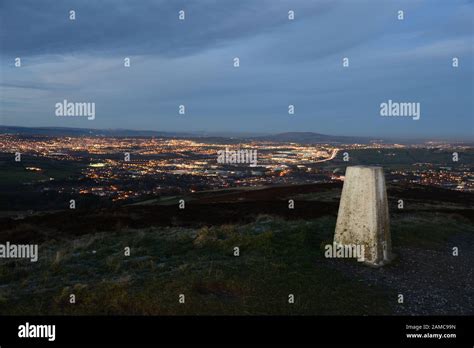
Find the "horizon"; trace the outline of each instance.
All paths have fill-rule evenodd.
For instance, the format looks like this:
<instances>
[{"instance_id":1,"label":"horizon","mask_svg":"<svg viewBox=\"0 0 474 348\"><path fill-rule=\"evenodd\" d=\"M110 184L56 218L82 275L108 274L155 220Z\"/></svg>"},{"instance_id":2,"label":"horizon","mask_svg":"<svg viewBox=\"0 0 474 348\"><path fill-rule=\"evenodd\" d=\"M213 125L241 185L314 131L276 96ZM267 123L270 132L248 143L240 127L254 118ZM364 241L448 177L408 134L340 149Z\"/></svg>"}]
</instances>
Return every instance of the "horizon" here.
<instances>
[{"instance_id":1,"label":"horizon","mask_svg":"<svg viewBox=\"0 0 474 348\"><path fill-rule=\"evenodd\" d=\"M271 1L212 2L202 1L198 4L186 2L154 1L133 4L121 1L96 3L73 1L66 3L44 2L40 8L27 0L22 8L7 0L2 7L0 40L1 46L0 123L11 126L145 129L166 132L254 133L259 134L312 131L321 134L402 138L471 138L474 132L473 42L471 18L474 12L474 3L465 0L445 1L403 1L382 3L370 0L353 3L344 0L312 2L305 0L275 2ZM57 117L55 105L65 100L75 103L92 103L97 114L90 120L84 117ZM390 102L418 104L420 114L418 118L382 117L381 104ZM178 20L179 10L185 10L185 20ZM403 20L397 19L399 9L405 11ZM75 10L75 20L70 19L69 10ZM179 105L185 106L185 114L179 114ZM289 20L289 10L294 11L294 20ZM294 114L289 114L289 105L294 105ZM235 57L239 57L239 67L234 66ZM16 58L20 58L21 66L15 66ZM343 58L348 58L348 66L343 66ZM124 62L126 58L130 59L128 68Z\"/></svg>"},{"instance_id":2,"label":"horizon","mask_svg":"<svg viewBox=\"0 0 474 348\"><path fill-rule=\"evenodd\" d=\"M423 141L427 142L432 141L458 142L467 143L474 142L474 138L469 136L463 137L445 137L413 136L409 137L397 136L388 136L384 137L372 135L331 134L308 131L292 131L273 133L262 133L222 131L223 132L215 131L206 131L202 130L192 131L164 130L151 130L127 128L103 128L81 127L50 126L30 127L15 125L4 125L0 124L0 128L21 128L33 130L35 129L48 130L62 130L98 131L123 132L150 132L168 134L174 134L174 136L180 136L219 137L227 138L238 137L257 137L275 136L287 134L310 134L334 137L363 138L367 138L371 140L398 141ZM117 135L106 135L104 136L113 137Z\"/></svg>"}]
</instances>

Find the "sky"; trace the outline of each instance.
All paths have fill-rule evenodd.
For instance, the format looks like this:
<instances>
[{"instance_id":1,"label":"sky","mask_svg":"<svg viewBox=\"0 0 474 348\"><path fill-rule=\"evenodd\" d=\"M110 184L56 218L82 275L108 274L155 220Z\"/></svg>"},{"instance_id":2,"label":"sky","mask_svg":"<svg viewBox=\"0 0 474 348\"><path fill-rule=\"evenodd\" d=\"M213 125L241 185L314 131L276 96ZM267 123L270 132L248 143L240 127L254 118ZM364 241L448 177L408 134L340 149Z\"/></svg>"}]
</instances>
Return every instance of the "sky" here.
<instances>
[{"instance_id":1,"label":"sky","mask_svg":"<svg viewBox=\"0 0 474 348\"><path fill-rule=\"evenodd\" d=\"M0 0L0 124L33 127L115 128L159 131L276 133L292 131L308 131L326 134L343 135L450 138L474 138L474 0L464 0L155 0L76 0ZM95 118L55 116L55 104L62 101L95 103ZM380 116L380 104L387 101L420 103L420 118ZM179 10L185 10L185 21L178 20ZM459 58L459 67L452 68L453 56ZM185 115L178 114L179 105L185 105ZM293 115L287 114L290 103L296 109ZM69 20L70 10L75 10L76 20ZM130 57L130 67L124 67L124 57ZM295 12L294 20L288 20L288 10ZM240 67L234 67L234 57L240 58ZM349 58L349 67L343 67L343 57ZM21 58L21 67L15 67L16 57ZM400 9L404 12L404 20L398 19Z\"/></svg>"}]
</instances>

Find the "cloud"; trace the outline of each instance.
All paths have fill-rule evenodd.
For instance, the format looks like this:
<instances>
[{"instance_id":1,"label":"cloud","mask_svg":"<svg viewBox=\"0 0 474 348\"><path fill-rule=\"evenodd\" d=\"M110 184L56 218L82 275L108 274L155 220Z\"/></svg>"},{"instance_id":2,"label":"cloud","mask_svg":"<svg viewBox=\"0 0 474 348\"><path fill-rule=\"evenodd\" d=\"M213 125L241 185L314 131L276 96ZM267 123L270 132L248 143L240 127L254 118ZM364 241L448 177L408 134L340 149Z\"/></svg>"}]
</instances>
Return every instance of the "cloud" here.
<instances>
[{"instance_id":1,"label":"cloud","mask_svg":"<svg viewBox=\"0 0 474 348\"><path fill-rule=\"evenodd\" d=\"M0 89L3 123L29 126L48 125L169 130L258 131L310 130L324 133L360 135L402 133L413 134L466 133L473 113L472 47L473 29L467 25L467 14L472 13L473 3L464 1L402 1L350 0L318 1L304 0L136 1L6 1L0 4L2 62ZM389 126L378 117L377 105L388 98L423 102L422 121L417 125L392 122ZM93 123L82 120L56 119L52 113L54 103L64 100L97 102L97 116ZM290 120L286 111L289 103L296 104L297 114ZM455 71L450 65L453 54L460 57L461 66ZM66 18L70 8L77 10L77 20L72 23ZM180 8L186 9L187 20L183 23L176 20ZM187 113L184 118L177 115L178 104L186 104ZM13 68L12 57L22 56L22 68ZM401 7L406 13L406 21L397 21L396 14ZM241 60L241 68L234 69L231 61L237 55ZM295 9L296 21L287 21L288 9ZM350 57L350 68L342 68L342 57ZM123 68L124 56L131 57L131 68ZM448 114L458 122L451 122Z\"/></svg>"},{"instance_id":2,"label":"cloud","mask_svg":"<svg viewBox=\"0 0 474 348\"><path fill-rule=\"evenodd\" d=\"M129 55L152 54L173 57L192 54L214 47L220 47L234 40L253 36L288 24L287 12L290 8L298 11L298 15L301 19L324 13L332 5L329 0L312 3L305 0L279 1L268 0L174 1L165 0L132 2L127 0L76 1L28 0L19 2L14 0L3 0L1 9L2 25L1 43L5 54L19 56L28 55L81 53L94 51L100 54L124 54ZM186 21L178 21L178 12L181 8L186 11ZM69 10L76 11L76 21L69 20Z\"/></svg>"}]
</instances>

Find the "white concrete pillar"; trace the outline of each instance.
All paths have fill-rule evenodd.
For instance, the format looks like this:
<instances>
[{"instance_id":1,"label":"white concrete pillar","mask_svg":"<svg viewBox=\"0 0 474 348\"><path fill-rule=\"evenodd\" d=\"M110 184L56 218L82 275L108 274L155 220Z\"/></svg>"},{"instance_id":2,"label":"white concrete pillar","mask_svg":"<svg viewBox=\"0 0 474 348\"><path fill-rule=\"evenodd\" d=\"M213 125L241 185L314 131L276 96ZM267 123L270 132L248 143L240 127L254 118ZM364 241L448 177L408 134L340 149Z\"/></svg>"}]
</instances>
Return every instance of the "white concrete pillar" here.
<instances>
[{"instance_id":1,"label":"white concrete pillar","mask_svg":"<svg viewBox=\"0 0 474 348\"><path fill-rule=\"evenodd\" d=\"M384 174L382 167L365 166L348 166L346 170L344 183L339 208L334 239L335 243L346 245L363 245L364 249L364 263L374 266L381 266L391 261L392 257L391 248L391 238L389 220L388 204Z\"/></svg>"}]
</instances>

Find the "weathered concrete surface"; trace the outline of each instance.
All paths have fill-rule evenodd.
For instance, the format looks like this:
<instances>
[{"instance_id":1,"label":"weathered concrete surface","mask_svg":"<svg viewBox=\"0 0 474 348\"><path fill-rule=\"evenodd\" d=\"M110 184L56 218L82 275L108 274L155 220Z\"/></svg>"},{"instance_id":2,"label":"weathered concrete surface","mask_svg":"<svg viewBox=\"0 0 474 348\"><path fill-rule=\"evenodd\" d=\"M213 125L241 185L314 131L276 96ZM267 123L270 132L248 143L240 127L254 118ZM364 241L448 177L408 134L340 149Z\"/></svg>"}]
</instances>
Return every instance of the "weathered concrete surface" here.
<instances>
[{"instance_id":1,"label":"weathered concrete surface","mask_svg":"<svg viewBox=\"0 0 474 348\"><path fill-rule=\"evenodd\" d=\"M346 170L345 177L338 214L334 239L335 243L343 244L364 245L364 263L374 266L381 266L387 263L392 259L391 246L391 237L389 223L389 216L385 180L382 167L357 166L349 166Z\"/></svg>"}]
</instances>

